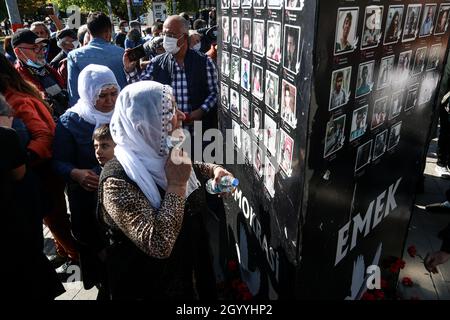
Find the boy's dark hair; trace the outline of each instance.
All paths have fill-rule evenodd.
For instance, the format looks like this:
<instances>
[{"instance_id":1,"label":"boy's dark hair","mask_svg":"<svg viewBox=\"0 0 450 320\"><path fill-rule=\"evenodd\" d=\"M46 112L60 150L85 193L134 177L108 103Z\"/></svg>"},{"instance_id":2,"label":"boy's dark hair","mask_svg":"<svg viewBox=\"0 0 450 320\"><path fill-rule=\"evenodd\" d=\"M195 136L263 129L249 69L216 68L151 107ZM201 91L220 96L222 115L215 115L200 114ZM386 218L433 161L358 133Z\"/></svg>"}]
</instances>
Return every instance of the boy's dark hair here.
<instances>
[{"instance_id":1,"label":"boy's dark hair","mask_svg":"<svg viewBox=\"0 0 450 320\"><path fill-rule=\"evenodd\" d=\"M106 124L102 125L96 129L95 130L93 134L93 140L99 140L97 141L104 140L113 140L111 134L109 124Z\"/></svg>"},{"instance_id":2,"label":"boy's dark hair","mask_svg":"<svg viewBox=\"0 0 450 320\"><path fill-rule=\"evenodd\" d=\"M94 12L90 14L89 15L87 21L87 26L90 34L94 37L98 37L102 35L104 33L111 30L112 29L112 25L109 17L103 13L101 12Z\"/></svg>"}]
</instances>

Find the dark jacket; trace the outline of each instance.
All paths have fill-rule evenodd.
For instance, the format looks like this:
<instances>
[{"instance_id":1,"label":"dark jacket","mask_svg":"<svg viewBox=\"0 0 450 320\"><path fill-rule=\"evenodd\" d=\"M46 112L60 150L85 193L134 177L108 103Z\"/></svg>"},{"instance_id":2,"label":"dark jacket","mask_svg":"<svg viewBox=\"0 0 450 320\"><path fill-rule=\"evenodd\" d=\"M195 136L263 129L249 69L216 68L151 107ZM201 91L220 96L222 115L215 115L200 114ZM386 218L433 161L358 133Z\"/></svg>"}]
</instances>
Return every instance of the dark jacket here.
<instances>
[{"instance_id":1,"label":"dark jacket","mask_svg":"<svg viewBox=\"0 0 450 320\"><path fill-rule=\"evenodd\" d=\"M189 99L188 103L192 106L192 110L198 109L203 103L209 95L207 75L207 56L193 50L188 50L184 61L185 63L185 70L188 87L188 95ZM171 54L165 53L155 58L153 64L153 80L166 85L172 85L172 76L175 66L175 62ZM199 72L199 70L204 70L204 72Z\"/></svg>"}]
</instances>

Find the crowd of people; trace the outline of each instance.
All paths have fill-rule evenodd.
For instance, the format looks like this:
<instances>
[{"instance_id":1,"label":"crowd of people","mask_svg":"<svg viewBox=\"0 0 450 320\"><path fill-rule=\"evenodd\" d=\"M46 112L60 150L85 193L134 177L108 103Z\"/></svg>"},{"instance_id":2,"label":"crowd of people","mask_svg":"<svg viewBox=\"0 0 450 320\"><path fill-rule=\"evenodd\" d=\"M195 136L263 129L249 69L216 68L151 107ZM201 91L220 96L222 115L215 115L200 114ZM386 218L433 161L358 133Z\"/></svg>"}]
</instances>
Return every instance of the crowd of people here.
<instances>
[{"instance_id":1,"label":"crowd of people","mask_svg":"<svg viewBox=\"0 0 450 320\"><path fill-rule=\"evenodd\" d=\"M27 27L11 33L8 22L1 25L8 30L0 60L0 141L7 151L0 158L0 192L7 219L7 236L15 240L7 248L13 262L8 267L10 283L6 286L12 297L21 295L21 288L26 285L35 299L52 299L65 292L60 279L72 265L80 267L83 284L86 290L95 286L99 289L98 299L201 298L214 298L215 284L202 216L208 209L204 186L206 180L213 178L218 182L222 177L232 174L220 166L206 163L192 163L187 153L170 143L175 133L180 140L180 128L192 129L194 121L202 121L205 129L217 126L217 86L215 26L201 19L193 21L185 14L171 16L143 29L138 21L119 21L119 32L114 37L111 19L103 12L91 12L85 24L75 31L56 23L57 30L51 31L47 22L34 21ZM54 238L56 256L44 256L43 223L48 227ZM23 277L30 265L34 267L32 277ZM143 49L144 55L137 55L137 49ZM215 18L215 11L208 17Z\"/></svg>"}]
</instances>

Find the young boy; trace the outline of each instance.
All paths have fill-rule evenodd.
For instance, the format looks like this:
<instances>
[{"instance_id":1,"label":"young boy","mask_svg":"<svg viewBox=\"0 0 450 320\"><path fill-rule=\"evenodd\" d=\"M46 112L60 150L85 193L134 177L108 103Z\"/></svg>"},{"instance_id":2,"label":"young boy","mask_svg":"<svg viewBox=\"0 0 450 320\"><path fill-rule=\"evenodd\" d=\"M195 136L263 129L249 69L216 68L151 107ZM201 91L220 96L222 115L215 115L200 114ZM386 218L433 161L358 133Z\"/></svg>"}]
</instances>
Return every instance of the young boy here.
<instances>
[{"instance_id":1,"label":"young boy","mask_svg":"<svg viewBox=\"0 0 450 320\"><path fill-rule=\"evenodd\" d=\"M96 158L100 164L101 168L110 160L114 157L114 149L115 145L116 145L112 139L108 123L97 128L94 132L93 136L94 146Z\"/></svg>"}]
</instances>

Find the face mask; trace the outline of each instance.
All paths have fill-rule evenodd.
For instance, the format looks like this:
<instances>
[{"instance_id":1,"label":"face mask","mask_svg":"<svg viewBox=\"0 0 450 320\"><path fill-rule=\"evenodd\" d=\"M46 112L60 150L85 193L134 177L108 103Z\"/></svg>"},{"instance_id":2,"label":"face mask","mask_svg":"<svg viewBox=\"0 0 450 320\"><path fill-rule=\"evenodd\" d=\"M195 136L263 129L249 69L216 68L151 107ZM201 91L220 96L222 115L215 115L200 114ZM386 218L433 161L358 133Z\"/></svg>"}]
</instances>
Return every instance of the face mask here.
<instances>
[{"instance_id":1,"label":"face mask","mask_svg":"<svg viewBox=\"0 0 450 320\"><path fill-rule=\"evenodd\" d=\"M176 147L181 145L184 141L185 139L182 137L175 137L171 135L170 135L166 137L166 145L169 150L170 150Z\"/></svg>"},{"instance_id":2,"label":"face mask","mask_svg":"<svg viewBox=\"0 0 450 320\"><path fill-rule=\"evenodd\" d=\"M129 31L129 27L124 27L124 31L127 32Z\"/></svg>"},{"instance_id":3,"label":"face mask","mask_svg":"<svg viewBox=\"0 0 450 320\"><path fill-rule=\"evenodd\" d=\"M198 51L201 49L201 43L198 43L192 47L193 50Z\"/></svg>"},{"instance_id":4,"label":"face mask","mask_svg":"<svg viewBox=\"0 0 450 320\"><path fill-rule=\"evenodd\" d=\"M177 54L179 52L180 48L177 44L178 41L181 37L177 39L178 38L167 37L169 36L164 36L163 45L164 48L166 52L170 53L173 55Z\"/></svg>"},{"instance_id":5,"label":"face mask","mask_svg":"<svg viewBox=\"0 0 450 320\"><path fill-rule=\"evenodd\" d=\"M28 66L38 69L40 69L46 65L45 61L43 62L35 62L33 61L25 55L21 49L22 54L24 54L27 59L25 63Z\"/></svg>"},{"instance_id":6,"label":"face mask","mask_svg":"<svg viewBox=\"0 0 450 320\"><path fill-rule=\"evenodd\" d=\"M78 48L80 44L81 43L77 40L75 41L72 42L72 43L74 47L74 49Z\"/></svg>"}]
</instances>

